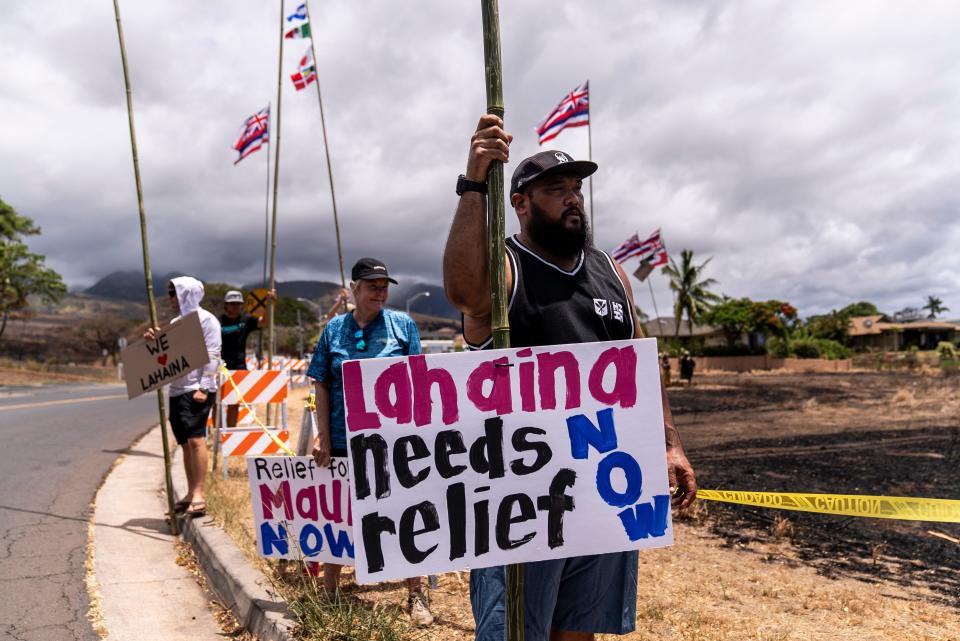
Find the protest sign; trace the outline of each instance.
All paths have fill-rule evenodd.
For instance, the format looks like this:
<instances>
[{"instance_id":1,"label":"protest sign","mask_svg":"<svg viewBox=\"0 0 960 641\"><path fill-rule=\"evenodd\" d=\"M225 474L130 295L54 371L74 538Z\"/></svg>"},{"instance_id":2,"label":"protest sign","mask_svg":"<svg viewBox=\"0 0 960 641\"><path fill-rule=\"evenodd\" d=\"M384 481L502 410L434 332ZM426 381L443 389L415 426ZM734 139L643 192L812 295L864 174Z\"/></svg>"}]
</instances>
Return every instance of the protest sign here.
<instances>
[{"instance_id":1,"label":"protest sign","mask_svg":"<svg viewBox=\"0 0 960 641\"><path fill-rule=\"evenodd\" d=\"M347 459L335 456L329 468L318 468L312 457L304 456L247 457L248 474L257 540L258 553L265 557L335 563L341 565L353 565L354 552Z\"/></svg>"},{"instance_id":2,"label":"protest sign","mask_svg":"<svg viewBox=\"0 0 960 641\"><path fill-rule=\"evenodd\" d=\"M358 581L370 582L497 565L664 546L673 543L656 340L636 340L347 361L343 365Z\"/></svg>"},{"instance_id":3,"label":"protest sign","mask_svg":"<svg viewBox=\"0 0 960 641\"><path fill-rule=\"evenodd\" d=\"M121 358L124 365L124 374L129 400L144 393L158 389L173 380L208 363L209 357L203 335L198 312L192 312L161 330L154 339L135 342L129 345L121 351Z\"/></svg>"}]
</instances>

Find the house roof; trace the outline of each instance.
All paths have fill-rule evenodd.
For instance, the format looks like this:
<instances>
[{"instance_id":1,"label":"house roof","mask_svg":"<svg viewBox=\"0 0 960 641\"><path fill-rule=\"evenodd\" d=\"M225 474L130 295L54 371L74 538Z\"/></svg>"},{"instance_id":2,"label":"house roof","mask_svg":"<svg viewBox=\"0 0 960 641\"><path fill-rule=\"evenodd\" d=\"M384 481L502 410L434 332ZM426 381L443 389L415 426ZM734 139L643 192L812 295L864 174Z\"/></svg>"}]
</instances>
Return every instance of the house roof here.
<instances>
[{"instance_id":1,"label":"house roof","mask_svg":"<svg viewBox=\"0 0 960 641\"><path fill-rule=\"evenodd\" d=\"M960 325L950 322L934 320L922 320L906 322L889 322L887 317L882 315L873 315L875 316L856 317L849 319L848 336L856 336L879 335L885 332L913 330L926 331L942 331L947 330L960 331Z\"/></svg>"},{"instance_id":2,"label":"house roof","mask_svg":"<svg viewBox=\"0 0 960 641\"><path fill-rule=\"evenodd\" d=\"M674 317L658 317L642 323L645 329L645 334L649 337L672 337L676 335L676 321ZM696 337L703 336L713 335L722 333L722 329L717 327L706 325L694 324L692 335ZM685 320L681 320L679 336L683 337L690 336L690 331Z\"/></svg>"},{"instance_id":3,"label":"house roof","mask_svg":"<svg viewBox=\"0 0 960 641\"><path fill-rule=\"evenodd\" d=\"M880 335L883 331L880 326L888 326L891 324L885 321L886 316L880 315L874 315L870 316L849 318L849 324L847 334L851 336Z\"/></svg>"}]
</instances>

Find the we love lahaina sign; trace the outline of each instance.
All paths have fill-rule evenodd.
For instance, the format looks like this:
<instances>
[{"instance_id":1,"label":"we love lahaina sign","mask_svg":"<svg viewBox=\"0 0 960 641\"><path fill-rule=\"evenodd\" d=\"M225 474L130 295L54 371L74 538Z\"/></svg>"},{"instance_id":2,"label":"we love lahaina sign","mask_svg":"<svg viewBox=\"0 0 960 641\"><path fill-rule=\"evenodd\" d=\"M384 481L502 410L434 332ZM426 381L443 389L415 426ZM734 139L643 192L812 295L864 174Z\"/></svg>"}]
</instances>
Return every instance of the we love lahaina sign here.
<instances>
[{"instance_id":1,"label":"we love lahaina sign","mask_svg":"<svg viewBox=\"0 0 960 641\"><path fill-rule=\"evenodd\" d=\"M194 312L185 316L162 330L154 339L141 341L131 344L122 350L121 355L124 366L124 376L127 387L128 398L132 399L144 393L155 390L190 371L206 365L209 361L209 357L204 340L198 313Z\"/></svg>"}]
</instances>

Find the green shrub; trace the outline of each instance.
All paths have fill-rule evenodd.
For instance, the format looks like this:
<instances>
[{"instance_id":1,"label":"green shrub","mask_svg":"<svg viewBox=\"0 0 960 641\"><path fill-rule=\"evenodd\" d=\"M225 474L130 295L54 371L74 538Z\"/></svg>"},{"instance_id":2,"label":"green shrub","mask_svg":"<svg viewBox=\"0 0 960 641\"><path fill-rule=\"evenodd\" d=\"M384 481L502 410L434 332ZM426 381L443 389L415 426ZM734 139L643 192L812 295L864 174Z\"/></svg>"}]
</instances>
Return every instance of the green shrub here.
<instances>
[{"instance_id":1,"label":"green shrub","mask_svg":"<svg viewBox=\"0 0 960 641\"><path fill-rule=\"evenodd\" d=\"M813 359L822 357L818 339L795 339L790 345L790 353L797 358L806 359Z\"/></svg>"},{"instance_id":2,"label":"green shrub","mask_svg":"<svg viewBox=\"0 0 960 641\"><path fill-rule=\"evenodd\" d=\"M852 352L849 348L836 341L827 339L817 339L817 344L823 357L830 360L845 359L850 358Z\"/></svg>"},{"instance_id":3,"label":"green shrub","mask_svg":"<svg viewBox=\"0 0 960 641\"><path fill-rule=\"evenodd\" d=\"M767 342L766 348L769 355L775 358L785 358L789 356L789 344L782 338L774 336L770 338Z\"/></svg>"},{"instance_id":4,"label":"green shrub","mask_svg":"<svg viewBox=\"0 0 960 641\"><path fill-rule=\"evenodd\" d=\"M957 350L951 342L941 341L937 347L937 351L938 355L941 360L953 360L957 358Z\"/></svg>"}]
</instances>

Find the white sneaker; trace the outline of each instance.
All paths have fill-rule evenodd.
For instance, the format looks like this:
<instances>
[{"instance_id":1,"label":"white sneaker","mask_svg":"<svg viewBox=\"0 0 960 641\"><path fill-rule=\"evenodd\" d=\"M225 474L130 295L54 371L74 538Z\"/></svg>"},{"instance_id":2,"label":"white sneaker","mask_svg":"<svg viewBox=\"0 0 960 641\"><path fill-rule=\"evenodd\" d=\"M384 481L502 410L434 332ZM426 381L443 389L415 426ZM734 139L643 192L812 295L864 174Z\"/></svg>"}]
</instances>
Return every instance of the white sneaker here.
<instances>
[{"instance_id":1,"label":"white sneaker","mask_svg":"<svg viewBox=\"0 0 960 641\"><path fill-rule=\"evenodd\" d=\"M411 620L415 625L422 626L428 626L432 624L435 619L429 609L426 598L422 592L412 592L408 598L408 607Z\"/></svg>"}]
</instances>

